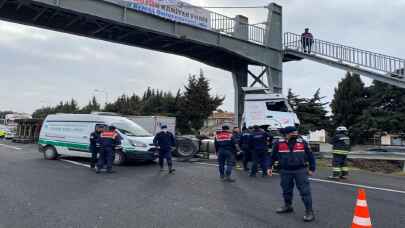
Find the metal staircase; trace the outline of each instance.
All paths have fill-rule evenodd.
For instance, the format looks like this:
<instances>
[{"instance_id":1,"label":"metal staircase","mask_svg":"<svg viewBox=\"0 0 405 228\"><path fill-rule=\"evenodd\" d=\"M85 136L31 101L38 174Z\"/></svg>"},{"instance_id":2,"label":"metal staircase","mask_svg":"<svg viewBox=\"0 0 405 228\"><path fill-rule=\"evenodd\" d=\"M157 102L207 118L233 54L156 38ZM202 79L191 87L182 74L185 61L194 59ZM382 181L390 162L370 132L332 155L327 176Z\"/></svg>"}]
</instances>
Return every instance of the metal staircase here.
<instances>
[{"instance_id":1,"label":"metal staircase","mask_svg":"<svg viewBox=\"0 0 405 228\"><path fill-rule=\"evenodd\" d=\"M304 38L300 35L292 33L284 33L284 62L306 59L330 66L362 75L378 81L384 82L398 87L405 88L405 59L385 55L343 45L329 42L317 39L308 39ZM305 50L303 44L307 44ZM312 46L310 51L308 45Z\"/></svg>"}]
</instances>

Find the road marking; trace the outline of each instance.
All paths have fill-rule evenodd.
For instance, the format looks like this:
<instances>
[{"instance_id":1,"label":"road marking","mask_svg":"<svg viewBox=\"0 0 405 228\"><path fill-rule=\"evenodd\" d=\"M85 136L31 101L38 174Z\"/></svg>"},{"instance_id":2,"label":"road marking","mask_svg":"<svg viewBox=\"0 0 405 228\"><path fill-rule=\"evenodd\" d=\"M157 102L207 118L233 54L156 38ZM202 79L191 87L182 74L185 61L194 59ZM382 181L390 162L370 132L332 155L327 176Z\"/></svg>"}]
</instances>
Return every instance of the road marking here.
<instances>
[{"instance_id":1,"label":"road marking","mask_svg":"<svg viewBox=\"0 0 405 228\"><path fill-rule=\"evenodd\" d=\"M18 150L22 150L22 148L12 146L4 144L0 144L0 146L3 146L4 147L13 149Z\"/></svg>"},{"instance_id":2,"label":"road marking","mask_svg":"<svg viewBox=\"0 0 405 228\"><path fill-rule=\"evenodd\" d=\"M81 166L88 168L89 168L89 164L88 166L87 164L74 161L64 159L60 159L58 160L73 164Z\"/></svg>"},{"instance_id":3,"label":"road marking","mask_svg":"<svg viewBox=\"0 0 405 228\"><path fill-rule=\"evenodd\" d=\"M355 187L367 189L383 191L396 193L405 194L405 191L398 190L386 188L382 188L364 185L347 183L334 181L322 179L314 178L308 178L313 181L320 182L335 184L339 185ZM58 159L61 161L81 166L88 168L90 166L87 164L78 162L64 159ZM205 165L218 167L218 164L214 164L201 162L192 162L195 164ZM237 170L242 170L241 168L237 168ZM276 173L275 173L272 175L280 175ZM0 144L1 145L3 145L4 144Z\"/></svg>"},{"instance_id":4,"label":"road marking","mask_svg":"<svg viewBox=\"0 0 405 228\"><path fill-rule=\"evenodd\" d=\"M365 185L355 184L340 182L332 181L323 179L313 178L309 178L309 179L314 181L327 183L331 183L339 185L349 186L361 188L374 190L378 190L382 191L398 193L403 194L405 194L405 191L395 190L396 189L382 188L370 186Z\"/></svg>"},{"instance_id":5,"label":"road marking","mask_svg":"<svg viewBox=\"0 0 405 228\"><path fill-rule=\"evenodd\" d=\"M328 180L316 178L309 178L310 180L318 182L330 183L333 184L347 186L362 188L366 189L383 191L396 193L405 194L405 191L397 190L393 189L376 187L358 184L355 184L340 182ZM218 164L214 164L201 162L194 162L194 163L203 165L214 166L218 167ZM241 168L237 168L237 170L242 170ZM272 175L280 175L276 173L275 173Z\"/></svg>"}]
</instances>

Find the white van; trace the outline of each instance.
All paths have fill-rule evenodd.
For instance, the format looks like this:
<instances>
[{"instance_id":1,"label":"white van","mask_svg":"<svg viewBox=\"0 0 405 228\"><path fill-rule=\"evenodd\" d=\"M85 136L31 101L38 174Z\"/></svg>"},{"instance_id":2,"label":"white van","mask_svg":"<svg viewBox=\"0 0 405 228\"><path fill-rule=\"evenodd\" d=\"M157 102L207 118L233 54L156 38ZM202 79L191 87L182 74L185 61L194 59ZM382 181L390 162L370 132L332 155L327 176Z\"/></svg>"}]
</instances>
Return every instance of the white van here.
<instances>
[{"instance_id":1,"label":"white van","mask_svg":"<svg viewBox=\"0 0 405 228\"><path fill-rule=\"evenodd\" d=\"M141 127L132 121L124 117L118 116L109 116L93 114L56 114L54 115L48 115L44 122L40 134L39 143L40 152L43 152L45 159L55 159L60 155L83 157L91 157L89 149L90 139L90 135L94 130L96 124L105 124L111 126L115 126L122 139L122 143L123 151L115 153L114 165L122 165L126 160L151 161L157 159L157 151L153 143L153 136Z\"/></svg>"}]
</instances>

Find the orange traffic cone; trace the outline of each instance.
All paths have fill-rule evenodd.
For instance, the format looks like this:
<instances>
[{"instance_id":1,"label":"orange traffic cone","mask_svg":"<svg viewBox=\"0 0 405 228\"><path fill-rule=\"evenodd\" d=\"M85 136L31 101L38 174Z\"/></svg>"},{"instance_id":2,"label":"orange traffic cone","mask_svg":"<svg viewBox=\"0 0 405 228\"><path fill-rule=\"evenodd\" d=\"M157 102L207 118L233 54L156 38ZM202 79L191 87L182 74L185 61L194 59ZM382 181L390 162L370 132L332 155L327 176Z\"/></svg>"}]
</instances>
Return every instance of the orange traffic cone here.
<instances>
[{"instance_id":1,"label":"orange traffic cone","mask_svg":"<svg viewBox=\"0 0 405 228\"><path fill-rule=\"evenodd\" d=\"M372 228L371 220L369 212L368 205L366 199L366 194L364 189L359 189L358 191L358 195L355 209L354 214L354 216L352 224L352 228Z\"/></svg>"}]
</instances>

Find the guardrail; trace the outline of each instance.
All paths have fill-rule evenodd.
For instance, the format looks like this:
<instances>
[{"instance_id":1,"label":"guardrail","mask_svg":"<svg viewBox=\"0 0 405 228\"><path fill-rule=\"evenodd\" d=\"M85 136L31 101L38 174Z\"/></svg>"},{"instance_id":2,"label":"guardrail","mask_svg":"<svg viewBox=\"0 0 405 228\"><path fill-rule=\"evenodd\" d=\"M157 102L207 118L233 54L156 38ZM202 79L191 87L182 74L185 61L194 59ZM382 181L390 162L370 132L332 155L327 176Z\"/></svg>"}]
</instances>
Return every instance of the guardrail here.
<instances>
[{"instance_id":1,"label":"guardrail","mask_svg":"<svg viewBox=\"0 0 405 228\"><path fill-rule=\"evenodd\" d=\"M331 58L336 59L336 60L349 63L379 71L389 74L394 77L405 78L405 59L395 57L372 52L352 47L312 38L305 38L300 35L288 32L284 34L284 43L283 45L286 50L290 49L304 53L306 53L305 46L310 48L312 53Z\"/></svg>"},{"instance_id":2,"label":"guardrail","mask_svg":"<svg viewBox=\"0 0 405 228\"><path fill-rule=\"evenodd\" d=\"M350 153L348 154L348 158L353 159L361 159L380 160L388 160L405 161L405 153L393 153L385 152L381 153L363 152L353 152L355 153ZM329 153L321 152L322 156L327 158L332 157L332 153Z\"/></svg>"},{"instance_id":3,"label":"guardrail","mask_svg":"<svg viewBox=\"0 0 405 228\"><path fill-rule=\"evenodd\" d=\"M264 45L264 41L266 29L259 26L241 22L236 21L236 19L211 11L210 10L211 25L210 23L211 30L216 31L225 35L234 36L235 28L237 23L239 24L239 28L243 31L238 31L247 35L249 41L258 44Z\"/></svg>"},{"instance_id":4,"label":"guardrail","mask_svg":"<svg viewBox=\"0 0 405 228\"><path fill-rule=\"evenodd\" d=\"M348 154L348 158L351 159L360 159L379 160L399 161L403 161L403 172L405 172L405 153L399 153L393 152L395 153L385 152L380 153L370 152L352 152ZM333 156L331 152L320 152L321 156L325 158L332 158L332 156Z\"/></svg>"}]
</instances>

